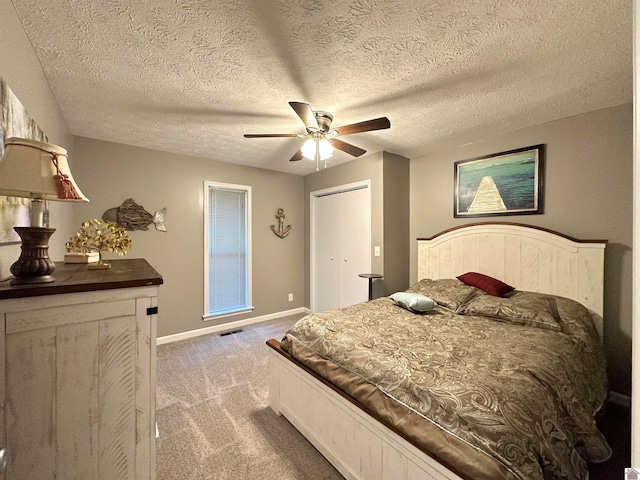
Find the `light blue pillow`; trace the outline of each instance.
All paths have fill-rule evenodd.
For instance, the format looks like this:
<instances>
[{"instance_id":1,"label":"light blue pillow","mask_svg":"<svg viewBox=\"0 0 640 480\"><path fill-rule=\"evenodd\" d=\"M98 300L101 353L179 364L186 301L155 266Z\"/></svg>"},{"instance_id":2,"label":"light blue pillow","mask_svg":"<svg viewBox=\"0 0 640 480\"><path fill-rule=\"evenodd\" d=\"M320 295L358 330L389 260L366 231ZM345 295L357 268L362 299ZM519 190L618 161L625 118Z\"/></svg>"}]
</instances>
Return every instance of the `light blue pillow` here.
<instances>
[{"instance_id":1,"label":"light blue pillow","mask_svg":"<svg viewBox=\"0 0 640 480\"><path fill-rule=\"evenodd\" d=\"M422 313L430 310L436 307L436 302L432 299L424 295L418 293L404 292L397 292L389 296L395 304L408 310L415 313Z\"/></svg>"}]
</instances>

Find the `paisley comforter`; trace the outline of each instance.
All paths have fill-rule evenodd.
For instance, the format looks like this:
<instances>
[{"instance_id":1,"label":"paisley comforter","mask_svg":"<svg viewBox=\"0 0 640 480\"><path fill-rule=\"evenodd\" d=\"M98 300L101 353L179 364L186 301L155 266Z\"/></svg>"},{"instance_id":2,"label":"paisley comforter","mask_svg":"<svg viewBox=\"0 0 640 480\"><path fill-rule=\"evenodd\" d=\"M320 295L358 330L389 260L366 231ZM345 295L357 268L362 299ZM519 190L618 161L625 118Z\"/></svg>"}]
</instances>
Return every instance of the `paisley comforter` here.
<instances>
[{"instance_id":1,"label":"paisley comforter","mask_svg":"<svg viewBox=\"0 0 640 480\"><path fill-rule=\"evenodd\" d=\"M603 352L589 312L582 305L569 299L527 292L515 292L505 299L490 296L478 291L462 293L462 302L438 290L448 286L458 287L457 280L449 281L422 281L414 291L423 287L440 306L424 314L417 314L402 308L388 298L382 298L343 309L307 316L296 323L287 333L282 343L283 349L372 410L377 418L401 433L415 444L464 477L478 479L584 479L588 477L588 462L606 461L611 451L593 418L608 394Z\"/></svg>"}]
</instances>

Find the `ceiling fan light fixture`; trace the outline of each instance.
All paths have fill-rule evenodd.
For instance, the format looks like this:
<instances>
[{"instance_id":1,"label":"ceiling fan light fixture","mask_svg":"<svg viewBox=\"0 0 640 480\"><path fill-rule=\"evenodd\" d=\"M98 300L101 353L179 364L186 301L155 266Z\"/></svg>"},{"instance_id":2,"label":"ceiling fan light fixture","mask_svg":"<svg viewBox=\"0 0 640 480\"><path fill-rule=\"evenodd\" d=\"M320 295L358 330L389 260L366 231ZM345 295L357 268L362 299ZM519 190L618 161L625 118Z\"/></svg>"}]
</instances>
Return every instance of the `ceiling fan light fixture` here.
<instances>
[{"instance_id":1,"label":"ceiling fan light fixture","mask_svg":"<svg viewBox=\"0 0 640 480\"><path fill-rule=\"evenodd\" d=\"M308 159L315 159L315 140L312 138L307 139L301 148L302 156Z\"/></svg>"},{"instance_id":2,"label":"ceiling fan light fixture","mask_svg":"<svg viewBox=\"0 0 640 480\"><path fill-rule=\"evenodd\" d=\"M333 154L334 149L328 139L324 138L310 138L302 145L301 151L303 156L311 160L322 161L330 158Z\"/></svg>"},{"instance_id":3,"label":"ceiling fan light fixture","mask_svg":"<svg viewBox=\"0 0 640 480\"><path fill-rule=\"evenodd\" d=\"M333 155L334 148L327 138L323 138L318 142L318 146L321 160L325 160Z\"/></svg>"}]
</instances>

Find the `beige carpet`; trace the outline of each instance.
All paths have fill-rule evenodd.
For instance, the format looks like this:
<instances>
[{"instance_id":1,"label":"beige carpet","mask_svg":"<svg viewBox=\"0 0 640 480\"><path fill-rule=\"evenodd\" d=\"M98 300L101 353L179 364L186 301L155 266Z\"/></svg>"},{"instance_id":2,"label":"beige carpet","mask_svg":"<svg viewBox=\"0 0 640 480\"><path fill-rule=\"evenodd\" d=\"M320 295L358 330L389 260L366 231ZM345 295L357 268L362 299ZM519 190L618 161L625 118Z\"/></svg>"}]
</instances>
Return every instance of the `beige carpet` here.
<instances>
[{"instance_id":1,"label":"beige carpet","mask_svg":"<svg viewBox=\"0 0 640 480\"><path fill-rule=\"evenodd\" d=\"M157 348L157 420L160 435L157 452L157 480L204 480L313 479L340 480L344 478L284 418L276 415L268 406L268 369L266 340L270 338L281 339L285 332L301 315L244 328L242 332L226 336L211 335L176 343L162 345Z\"/></svg>"}]
</instances>

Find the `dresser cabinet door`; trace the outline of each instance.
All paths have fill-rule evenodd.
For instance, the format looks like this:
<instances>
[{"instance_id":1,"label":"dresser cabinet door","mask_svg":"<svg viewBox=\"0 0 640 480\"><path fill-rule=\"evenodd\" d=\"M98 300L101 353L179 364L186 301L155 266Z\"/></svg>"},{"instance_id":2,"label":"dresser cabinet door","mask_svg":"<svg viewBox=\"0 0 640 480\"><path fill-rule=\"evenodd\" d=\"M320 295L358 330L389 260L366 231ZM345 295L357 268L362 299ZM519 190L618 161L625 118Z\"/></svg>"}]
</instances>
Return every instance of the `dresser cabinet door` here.
<instances>
[{"instance_id":1,"label":"dresser cabinet door","mask_svg":"<svg viewBox=\"0 0 640 480\"><path fill-rule=\"evenodd\" d=\"M151 479L155 477L155 386L155 316L146 315L147 308L155 304L156 297L113 299L114 293L110 292L109 301L54 306L5 314L5 409L6 479L19 480L75 479L80 480Z\"/></svg>"}]
</instances>

